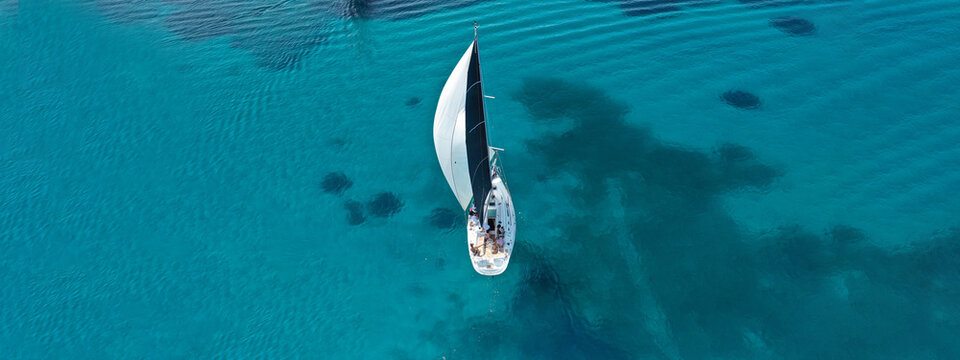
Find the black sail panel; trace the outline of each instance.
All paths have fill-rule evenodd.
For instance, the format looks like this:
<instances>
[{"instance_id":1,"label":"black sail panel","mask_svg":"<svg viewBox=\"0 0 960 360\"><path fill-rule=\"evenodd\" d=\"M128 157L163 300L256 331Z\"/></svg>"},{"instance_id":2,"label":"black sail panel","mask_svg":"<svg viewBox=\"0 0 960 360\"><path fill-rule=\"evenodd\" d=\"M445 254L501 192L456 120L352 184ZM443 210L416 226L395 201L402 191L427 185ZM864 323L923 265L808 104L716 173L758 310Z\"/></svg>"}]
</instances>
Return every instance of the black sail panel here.
<instances>
[{"instance_id":1,"label":"black sail panel","mask_svg":"<svg viewBox=\"0 0 960 360\"><path fill-rule=\"evenodd\" d=\"M479 62L478 45L475 41L468 71L467 82L467 92L465 102L465 126L466 134L465 138L468 164L471 177L474 203L481 221L485 221L485 210L484 202L492 187L489 160L489 152L485 119L484 103Z\"/></svg>"}]
</instances>

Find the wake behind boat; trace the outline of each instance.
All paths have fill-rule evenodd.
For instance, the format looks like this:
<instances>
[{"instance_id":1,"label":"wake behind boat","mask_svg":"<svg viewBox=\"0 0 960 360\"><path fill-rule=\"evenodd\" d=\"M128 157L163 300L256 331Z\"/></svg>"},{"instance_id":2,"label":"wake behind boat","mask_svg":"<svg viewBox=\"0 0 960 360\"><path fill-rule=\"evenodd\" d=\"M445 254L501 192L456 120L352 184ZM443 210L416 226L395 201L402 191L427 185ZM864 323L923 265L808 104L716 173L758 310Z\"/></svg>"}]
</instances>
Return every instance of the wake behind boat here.
<instances>
[{"instance_id":1,"label":"wake behind boat","mask_svg":"<svg viewBox=\"0 0 960 360\"><path fill-rule=\"evenodd\" d=\"M492 276L500 274L506 269L512 253L516 231L515 212L510 194L500 166L498 152L488 144L476 29L475 23L475 39L457 64L443 88L436 112L433 131L436 150L440 165L446 179L463 210L467 212L467 238L469 254L474 268L479 274Z\"/></svg>"}]
</instances>

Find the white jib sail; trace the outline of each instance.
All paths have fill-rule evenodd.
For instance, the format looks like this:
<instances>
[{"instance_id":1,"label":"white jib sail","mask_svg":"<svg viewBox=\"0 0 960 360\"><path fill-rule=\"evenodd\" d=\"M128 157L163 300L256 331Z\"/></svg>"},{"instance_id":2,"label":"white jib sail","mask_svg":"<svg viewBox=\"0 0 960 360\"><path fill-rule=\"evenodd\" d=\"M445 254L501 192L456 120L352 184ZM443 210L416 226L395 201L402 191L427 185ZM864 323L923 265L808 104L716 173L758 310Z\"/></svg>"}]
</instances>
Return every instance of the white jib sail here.
<instances>
[{"instance_id":1,"label":"white jib sail","mask_svg":"<svg viewBox=\"0 0 960 360\"><path fill-rule=\"evenodd\" d=\"M439 162L447 181L462 207L465 211L472 197L472 190L468 165L465 138L465 110L467 83L467 74L474 44L471 44L452 72L441 92L435 118L433 132L436 150Z\"/></svg>"}]
</instances>

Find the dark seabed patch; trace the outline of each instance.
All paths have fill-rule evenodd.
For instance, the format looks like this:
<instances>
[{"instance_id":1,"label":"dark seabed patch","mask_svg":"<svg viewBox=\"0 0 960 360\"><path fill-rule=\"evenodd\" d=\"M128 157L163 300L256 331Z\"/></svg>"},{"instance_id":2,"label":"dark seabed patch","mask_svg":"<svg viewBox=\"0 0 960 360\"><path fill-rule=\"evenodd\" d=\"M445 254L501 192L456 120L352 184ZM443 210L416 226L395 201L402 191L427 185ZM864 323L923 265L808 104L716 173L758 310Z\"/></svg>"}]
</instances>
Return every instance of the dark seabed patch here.
<instances>
[{"instance_id":1,"label":"dark seabed patch","mask_svg":"<svg viewBox=\"0 0 960 360\"><path fill-rule=\"evenodd\" d=\"M329 11L345 18L401 20L413 18L437 11L468 6L478 3L485 0L454 0L450 1L434 0L418 0L414 1L406 0L342 0L340 1L330 1L322 2L320 6L324 7Z\"/></svg>"},{"instance_id":2,"label":"dark seabed patch","mask_svg":"<svg viewBox=\"0 0 960 360\"><path fill-rule=\"evenodd\" d=\"M453 333L443 324L437 324L434 330L423 334L424 341L432 342L443 348L456 349L456 353L467 358L574 359L631 359L630 354L606 341L601 334L594 333L574 311L566 299L568 295L551 264L540 256L533 255L516 259L517 264L511 264L511 271L520 273L523 278L510 302L509 311L488 316L469 318L467 326ZM654 345L638 336L637 342L644 343L647 349L655 353ZM526 254L536 254L540 250L529 247L519 250ZM523 242L517 245L523 247Z\"/></svg>"},{"instance_id":3,"label":"dark seabed patch","mask_svg":"<svg viewBox=\"0 0 960 360\"><path fill-rule=\"evenodd\" d=\"M265 32L247 33L238 36L231 42L231 46L249 51L256 56L258 66L274 70L284 70L293 69L300 63L301 59L310 54L317 47L324 43L327 36L324 28L318 25L306 26L300 26L296 24L296 20L288 19L286 24L282 24ZM290 31L291 27L298 31Z\"/></svg>"},{"instance_id":4,"label":"dark seabed patch","mask_svg":"<svg viewBox=\"0 0 960 360\"><path fill-rule=\"evenodd\" d=\"M799 4L804 2L806 0L736 0L742 4L749 5L754 8L765 7L773 7L794 5Z\"/></svg>"},{"instance_id":5,"label":"dark seabed patch","mask_svg":"<svg viewBox=\"0 0 960 360\"><path fill-rule=\"evenodd\" d=\"M584 84L572 85L567 81L551 78L531 78L526 80L523 87L514 95L533 116L546 120L567 116L575 121L574 128L559 134L551 134L541 139L530 141L527 146L532 153L543 155L547 168L568 170L583 174L592 174L591 178L601 179L630 177L635 173L643 178L642 184L655 185L673 193L688 195L698 198L719 192L745 187L764 187L780 175L777 170L756 161L750 151L744 147L732 144L723 145L717 154L702 153L664 144L653 137L647 129L627 125L625 119L628 109L627 105L605 97L601 90ZM584 191L600 191L592 186L593 182L586 182ZM578 144L578 151L572 152L566 150L567 144ZM756 173L766 174L758 177L749 175Z\"/></svg>"},{"instance_id":6,"label":"dark seabed patch","mask_svg":"<svg viewBox=\"0 0 960 360\"><path fill-rule=\"evenodd\" d=\"M664 15L678 13L686 9L710 5L723 4L728 3L728 0L587 0L597 2L609 2L616 3L624 15L637 17ZM736 0L736 2L753 9L796 5L804 3L830 2L843 1L846 0Z\"/></svg>"},{"instance_id":7,"label":"dark seabed patch","mask_svg":"<svg viewBox=\"0 0 960 360\"><path fill-rule=\"evenodd\" d=\"M197 2L184 1L177 7L169 12L164 21L168 29L179 35L182 39L190 41L199 41L226 35L234 34L237 30L236 22L241 16L242 11L231 6L219 5L215 2L195 1Z\"/></svg>"},{"instance_id":8,"label":"dark seabed patch","mask_svg":"<svg viewBox=\"0 0 960 360\"><path fill-rule=\"evenodd\" d=\"M101 14L120 23L141 22L159 17L161 23L183 40L200 41L227 36L231 37L231 47L248 51L255 55L258 66L275 70L285 70L295 68L303 58L324 42L329 33L328 25L329 15L315 4L307 2L281 2L269 4L251 0L211 0L179 0L164 2L132 4L115 0L94 0L95 5Z\"/></svg>"},{"instance_id":9,"label":"dark seabed patch","mask_svg":"<svg viewBox=\"0 0 960 360\"><path fill-rule=\"evenodd\" d=\"M331 172L326 175L323 180L321 185L325 193L340 195L352 186L353 182L342 172Z\"/></svg>"},{"instance_id":10,"label":"dark seabed patch","mask_svg":"<svg viewBox=\"0 0 960 360\"><path fill-rule=\"evenodd\" d=\"M573 314L589 314L589 328L616 348L627 350L630 358L656 357L661 353L642 347L630 347L636 338L655 338L658 347L668 358L843 358L848 359L959 358L960 347L954 340L960 332L960 231L953 230L907 249L888 249L873 245L859 229L839 224L818 235L799 226L785 226L762 236L744 232L723 206L722 195L734 190L761 189L772 185L781 172L760 162L750 149L736 144L722 144L709 154L665 144L652 136L648 130L628 125L623 115L611 116L605 109L625 107L598 89L581 83L539 78L526 80L516 97L533 116L571 114L575 127L528 142L528 150L549 168L570 173L582 183L567 194L577 211L558 215L561 233L554 241L577 239L591 245L569 250L563 247L535 249L552 264L578 264L551 268L555 275L530 277L524 284L532 289L561 288L562 300ZM615 188L623 207L623 215L600 219L581 215L608 210L610 203L594 201L605 197ZM517 193L534 192L535 185L518 184ZM568 93L577 93L583 97L570 101ZM570 152L568 144L577 144L578 151Z\"/></svg>"},{"instance_id":11,"label":"dark seabed patch","mask_svg":"<svg viewBox=\"0 0 960 360\"><path fill-rule=\"evenodd\" d=\"M344 203L344 208L347 212L347 221L349 225L359 225L365 222L366 218L363 212L363 204L357 201L349 200Z\"/></svg>"},{"instance_id":12,"label":"dark seabed patch","mask_svg":"<svg viewBox=\"0 0 960 360\"><path fill-rule=\"evenodd\" d=\"M118 22L129 23L137 23L153 19L159 16L160 12L158 8L147 6L140 2L125 0L94 0L96 7L101 13L109 18L118 20ZM0 5L4 2L0 0ZM18 2L14 0L13 3Z\"/></svg>"},{"instance_id":13,"label":"dark seabed patch","mask_svg":"<svg viewBox=\"0 0 960 360\"><path fill-rule=\"evenodd\" d=\"M410 97L405 103L406 106L414 106L420 104L421 100L422 102L421 98L417 97Z\"/></svg>"},{"instance_id":14,"label":"dark seabed patch","mask_svg":"<svg viewBox=\"0 0 960 360\"><path fill-rule=\"evenodd\" d=\"M570 86L569 82L556 78L539 77L525 79L524 86L513 96L522 102L535 121L557 120L562 118L577 119L596 117L601 121L618 121L629 112L629 107L622 103L611 101L605 98L598 98L596 93L597 89L591 87L581 88ZM607 106L604 112L595 107L581 106L569 106L569 104L581 104L584 99L599 101L601 106Z\"/></svg>"},{"instance_id":15,"label":"dark seabed patch","mask_svg":"<svg viewBox=\"0 0 960 360\"><path fill-rule=\"evenodd\" d=\"M753 151L744 146L729 143L725 143L718 147L715 151L722 163L732 163L749 160L754 158Z\"/></svg>"},{"instance_id":16,"label":"dark seabed patch","mask_svg":"<svg viewBox=\"0 0 960 360\"><path fill-rule=\"evenodd\" d=\"M747 186L757 188L763 188L770 184L772 179L776 179L781 175L780 171L769 166L758 163L751 149L740 145L727 143L722 145L715 151L718 158L718 167L720 171L720 177L724 178L729 184L741 184L733 186Z\"/></svg>"},{"instance_id":17,"label":"dark seabed patch","mask_svg":"<svg viewBox=\"0 0 960 360\"><path fill-rule=\"evenodd\" d=\"M340 148L342 148L346 146L347 142L344 138L338 137L334 137L336 138L331 138L326 141L327 144L333 147Z\"/></svg>"},{"instance_id":18,"label":"dark seabed patch","mask_svg":"<svg viewBox=\"0 0 960 360\"><path fill-rule=\"evenodd\" d=\"M384 192L376 195L372 200L367 203L367 208L369 213L377 217L389 217L399 212L403 208L403 203L395 193Z\"/></svg>"},{"instance_id":19,"label":"dark seabed patch","mask_svg":"<svg viewBox=\"0 0 960 360\"><path fill-rule=\"evenodd\" d=\"M699 6L718 3L722 0L591 0L601 2L615 2L624 14L628 16L647 16L671 13L680 11L687 7Z\"/></svg>"},{"instance_id":20,"label":"dark seabed patch","mask_svg":"<svg viewBox=\"0 0 960 360\"><path fill-rule=\"evenodd\" d=\"M814 24L808 20L796 17L779 17L770 19L769 25L785 33L792 35L809 35L816 32L816 28Z\"/></svg>"},{"instance_id":21,"label":"dark seabed patch","mask_svg":"<svg viewBox=\"0 0 960 360\"><path fill-rule=\"evenodd\" d=\"M761 105L761 101L759 97L751 93L740 90L730 90L721 94L721 99L729 105L742 109L749 110L758 109Z\"/></svg>"},{"instance_id":22,"label":"dark seabed patch","mask_svg":"<svg viewBox=\"0 0 960 360\"><path fill-rule=\"evenodd\" d=\"M439 207L434 209L429 216L427 222L429 223L434 227L440 229L451 229L455 228L459 225L464 223L463 214L447 208L441 208Z\"/></svg>"}]
</instances>

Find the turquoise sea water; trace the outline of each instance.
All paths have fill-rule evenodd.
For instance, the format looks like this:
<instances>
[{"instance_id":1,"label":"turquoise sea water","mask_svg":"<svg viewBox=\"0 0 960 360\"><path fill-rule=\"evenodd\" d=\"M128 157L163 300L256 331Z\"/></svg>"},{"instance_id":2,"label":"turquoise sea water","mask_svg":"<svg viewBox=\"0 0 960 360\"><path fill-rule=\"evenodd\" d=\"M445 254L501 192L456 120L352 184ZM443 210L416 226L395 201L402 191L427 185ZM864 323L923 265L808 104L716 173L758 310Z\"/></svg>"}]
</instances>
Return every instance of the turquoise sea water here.
<instances>
[{"instance_id":1,"label":"turquoise sea water","mask_svg":"<svg viewBox=\"0 0 960 360\"><path fill-rule=\"evenodd\" d=\"M960 3L953 0L831 0L265 1L250 0L34 1L0 1L0 359L274 358L529 359L960 359L960 142ZM491 142L500 148L519 217L518 244L506 274L492 278L478 276L469 265L459 210L436 162L431 131L436 99L448 73L471 41L473 20L479 21L483 69Z\"/></svg>"}]
</instances>

